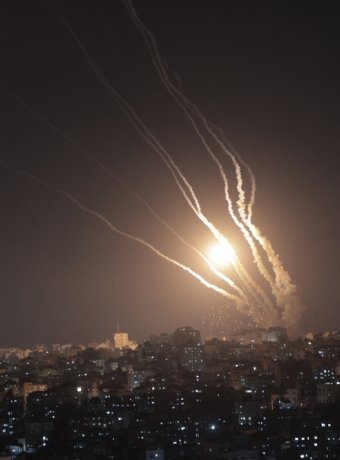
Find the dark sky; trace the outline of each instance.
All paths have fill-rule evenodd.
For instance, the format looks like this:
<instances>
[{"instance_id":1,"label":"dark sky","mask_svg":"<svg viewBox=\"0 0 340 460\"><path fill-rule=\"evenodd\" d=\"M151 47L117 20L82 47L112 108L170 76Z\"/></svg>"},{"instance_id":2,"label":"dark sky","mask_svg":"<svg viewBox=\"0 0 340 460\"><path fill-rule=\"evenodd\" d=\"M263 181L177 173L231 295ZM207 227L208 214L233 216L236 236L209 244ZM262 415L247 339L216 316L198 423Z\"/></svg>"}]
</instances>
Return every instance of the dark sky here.
<instances>
[{"instance_id":1,"label":"dark sky","mask_svg":"<svg viewBox=\"0 0 340 460\"><path fill-rule=\"evenodd\" d=\"M210 120L222 128L230 142L251 166L258 182L253 220L270 239L298 287L307 308L302 321L303 330L339 329L339 165L340 130L339 1L309 1L135 0L135 7L142 20L153 32L172 76L179 74L184 91ZM181 112L161 84L151 62L144 43L120 0L82 0L51 2L14 0L3 2L0 27L1 69L1 157L14 167L35 174L55 187L67 190L84 203L103 214L122 229L147 239L165 252L204 271L189 252L160 225L136 199L63 138L27 110L18 96L129 184L190 241L204 251L211 240L183 200L171 176L155 153L146 145L91 71L82 53L51 5L57 6L110 83L129 101L191 180L207 213L236 242L239 236L228 224L219 175ZM73 342L103 339L115 331L117 321L137 341L154 332L171 331L182 324L202 328L202 315L209 307L225 305L225 300L179 269L164 262L145 248L113 233L101 223L80 211L68 200L50 192L29 178L17 175L0 166L1 241L1 301L0 345L27 345L40 342ZM235 327L236 317L231 310L224 319L228 328Z\"/></svg>"}]
</instances>

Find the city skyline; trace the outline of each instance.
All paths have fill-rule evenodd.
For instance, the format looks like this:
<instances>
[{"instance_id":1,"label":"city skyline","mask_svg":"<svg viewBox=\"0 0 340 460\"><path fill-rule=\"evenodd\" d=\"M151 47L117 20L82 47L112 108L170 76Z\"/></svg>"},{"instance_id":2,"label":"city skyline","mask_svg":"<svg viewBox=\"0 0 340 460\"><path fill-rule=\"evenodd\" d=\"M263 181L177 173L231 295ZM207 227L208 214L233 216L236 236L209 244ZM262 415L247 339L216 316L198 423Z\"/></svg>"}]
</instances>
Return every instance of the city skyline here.
<instances>
[{"instance_id":1,"label":"city skyline","mask_svg":"<svg viewBox=\"0 0 340 460\"><path fill-rule=\"evenodd\" d=\"M257 328L244 328L239 330L235 330L228 334L222 335L218 335L208 334L201 330L196 329L188 325L182 325L168 332L153 331L148 337L144 337L142 341L136 342L129 334L129 332L113 332L107 337L101 337L98 341L58 343L36 343L24 346L20 346L14 343L4 346L0 346L0 358L14 360L25 359L35 353L45 354L60 352L77 354L85 350L91 349L104 353L114 351L120 353L120 357L131 352L138 353L139 348L150 345L155 346L170 345L175 347L187 345L191 344L201 346L208 343L223 343L235 346L237 343L243 346L249 347L267 344L282 344L290 342L300 345L311 341L328 340L337 340L340 335L340 330L321 332L311 331L302 336L291 340L288 335L286 329L281 327Z\"/></svg>"},{"instance_id":2,"label":"city skyline","mask_svg":"<svg viewBox=\"0 0 340 460\"><path fill-rule=\"evenodd\" d=\"M282 329L259 330L244 332L235 341L209 340L202 342L199 332L191 327L179 327L169 336L154 336L133 350L127 347L112 347L97 349L68 345L55 345L50 348L40 346L30 350L0 350L0 453L1 457L20 460L39 459L123 460L183 459L194 460L289 460L338 458L340 449L340 424L339 413L340 391L340 333L311 335L303 339L290 340Z\"/></svg>"},{"instance_id":3,"label":"city skyline","mask_svg":"<svg viewBox=\"0 0 340 460\"><path fill-rule=\"evenodd\" d=\"M155 35L171 77L214 124L223 128L228 139L254 171L257 187L254 215L256 222L271 242L291 275L306 306L301 323L302 331L337 329L339 289L337 281L337 266L339 215L337 204L339 189L335 155L339 146L337 138L339 61L336 56L336 22L333 3L309 7L257 4L200 5L165 2L161 7L155 2L138 2L135 6L140 17ZM35 175L54 188L68 192L127 232L151 242L177 259L193 261L192 256L148 213L138 200L81 153L75 143L90 153L151 204L161 216L204 253L213 240L193 219L167 170L137 134L97 81L63 19L71 26L105 76L152 128L199 191L203 207L230 238L255 280L260 280L238 235L225 220L222 187L211 163L195 139L187 122L161 85L140 35L121 2L104 2L97 8L89 1L70 5L60 1L56 9L45 3L6 9L2 29L9 45L3 46L5 68L2 83L3 160L12 167ZM82 213L61 196L51 193L27 177L19 176L2 166L1 171L1 204L3 212L2 316L1 341L43 342L84 341L106 336L118 318L138 341L152 330L168 330L179 324L191 324L199 330L204 310L215 304L225 308L226 322L242 325L243 320L230 304L176 267L170 266L146 249L109 232L101 223Z\"/></svg>"}]
</instances>

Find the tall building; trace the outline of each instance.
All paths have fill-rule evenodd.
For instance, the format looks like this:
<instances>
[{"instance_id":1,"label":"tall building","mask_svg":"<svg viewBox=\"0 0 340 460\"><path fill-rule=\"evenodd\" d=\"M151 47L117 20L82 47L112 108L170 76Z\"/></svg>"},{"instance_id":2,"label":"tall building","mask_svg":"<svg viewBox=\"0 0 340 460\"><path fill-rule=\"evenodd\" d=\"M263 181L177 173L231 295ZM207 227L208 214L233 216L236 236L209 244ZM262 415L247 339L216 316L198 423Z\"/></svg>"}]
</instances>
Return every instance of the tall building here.
<instances>
[{"instance_id":1,"label":"tall building","mask_svg":"<svg viewBox=\"0 0 340 460\"><path fill-rule=\"evenodd\" d=\"M180 356L180 362L182 367L192 372L202 371L204 369L203 350L201 344L189 344L181 345Z\"/></svg>"},{"instance_id":2,"label":"tall building","mask_svg":"<svg viewBox=\"0 0 340 460\"><path fill-rule=\"evenodd\" d=\"M128 333L124 332L116 332L118 333L114 333L113 338L114 348L117 349L121 349L125 348L129 346L129 342Z\"/></svg>"},{"instance_id":3,"label":"tall building","mask_svg":"<svg viewBox=\"0 0 340 460\"><path fill-rule=\"evenodd\" d=\"M232 339L242 344L242 345L261 344L265 342L279 342L287 339L286 329L281 327L270 327L267 329L261 328L257 328L246 330L242 330L237 334L230 337Z\"/></svg>"},{"instance_id":4,"label":"tall building","mask_svg":"<svg viewBox=\"0 0 340 460\"><path fill-rule=\"evenodd\" d=\"M277 342L282 341L287 339L287 332L285 328L279 327L270 327L267 329L266 340L266 341L271 342Z\"/></svg>"},{"instance_id":5,"label":"tall building","mask_svg":"<svg viewBox=\"0 0 340 460\"><path fill-rule=\"evenodd\" d=\"M180 327L175 330L172 337L174 345L180 346L178 345L193 344L199 344L201 340L201 338L200 331L196 330L191 327Z\"/></svg>"},{"instance_id":6,"label":"tall building","mask_svg":"<svg viewBox=\"0 0 340 460\"><path fill-rule=\"evenodd\" d=\"M339 395L339 390L338 386L332 383L324 383L320 384L317 384L317 402L318 402L322 404L329 404L334 402L338 399Z\"/></svg>"},{"instance_id":7,"label":"tall building","mask_svg":"<svg viewBox=\"0 0 340 460\"><path fill-rule=\"evenodd\" d=\"M121 350L129 348L133 350L137 348L138 344L135 342L131 340L129 340L128 333L124 332L118 332L113 334L113 344L115 349L117 350Z\"/></svg>"}]
</instances>

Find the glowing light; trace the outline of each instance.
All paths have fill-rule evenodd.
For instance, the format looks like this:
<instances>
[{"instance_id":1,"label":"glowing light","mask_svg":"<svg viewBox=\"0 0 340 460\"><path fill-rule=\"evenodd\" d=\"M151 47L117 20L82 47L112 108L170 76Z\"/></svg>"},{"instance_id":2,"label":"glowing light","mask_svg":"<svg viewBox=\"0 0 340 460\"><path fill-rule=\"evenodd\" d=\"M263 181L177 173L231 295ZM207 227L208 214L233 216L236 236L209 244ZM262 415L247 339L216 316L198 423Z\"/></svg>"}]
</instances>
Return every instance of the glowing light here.
<instances>
[{"instance_id":1,"label":"glowing light","mask_svg":"<svg viewBox=\"0 0 340 460\"><path fill-rule=\"evenodd\" d=\"M225 242L223 243L218 243L211 247L209 253L210 258L213 263L218 266L222 267L227 265L231 263L235 260L235 252L231 245Z\"/></svg>"}]
</instances>

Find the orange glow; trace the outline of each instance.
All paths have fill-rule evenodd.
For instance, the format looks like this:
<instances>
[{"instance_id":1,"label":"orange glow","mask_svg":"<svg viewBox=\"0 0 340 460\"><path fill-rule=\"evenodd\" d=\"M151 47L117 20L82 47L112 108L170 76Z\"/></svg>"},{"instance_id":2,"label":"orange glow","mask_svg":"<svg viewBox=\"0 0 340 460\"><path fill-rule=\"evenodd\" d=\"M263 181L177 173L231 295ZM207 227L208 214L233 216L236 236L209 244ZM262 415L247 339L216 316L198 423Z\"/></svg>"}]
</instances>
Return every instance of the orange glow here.
<instances>
[{"instance_id":1,"label":"orange glow","mask_svg":"<svg viewBox=\"0 0 340 460\"><path fill-rule=\"evenodd\" d=\"M223 243L217 243L210 248L209 252L209 256L214 265L221 267L225 266L231 263L235 260L235 252L231 245L229 243L225 242Z\"/></svg>"}]
</instances>

